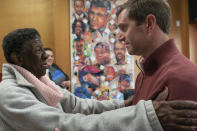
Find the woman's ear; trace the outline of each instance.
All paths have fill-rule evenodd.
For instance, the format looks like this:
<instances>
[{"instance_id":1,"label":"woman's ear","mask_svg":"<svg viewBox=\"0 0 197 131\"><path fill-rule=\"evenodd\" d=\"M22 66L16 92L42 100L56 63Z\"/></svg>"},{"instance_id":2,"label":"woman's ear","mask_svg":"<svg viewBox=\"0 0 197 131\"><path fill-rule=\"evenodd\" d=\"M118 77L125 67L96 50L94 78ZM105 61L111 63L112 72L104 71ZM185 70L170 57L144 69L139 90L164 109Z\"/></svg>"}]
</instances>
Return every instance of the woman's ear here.
<instances>
[{"instance_id":1,"label":"woman's ear","mask_svg":"<svg viewBox=\"0 0 197 131\"><path fill-rule=\"evenodd\" d=\"M22 57L18 55L15 53L11 53L10 57L11 59L14 63L15 64L21 66L22 64Z\"/></svg>"}]
</instances>

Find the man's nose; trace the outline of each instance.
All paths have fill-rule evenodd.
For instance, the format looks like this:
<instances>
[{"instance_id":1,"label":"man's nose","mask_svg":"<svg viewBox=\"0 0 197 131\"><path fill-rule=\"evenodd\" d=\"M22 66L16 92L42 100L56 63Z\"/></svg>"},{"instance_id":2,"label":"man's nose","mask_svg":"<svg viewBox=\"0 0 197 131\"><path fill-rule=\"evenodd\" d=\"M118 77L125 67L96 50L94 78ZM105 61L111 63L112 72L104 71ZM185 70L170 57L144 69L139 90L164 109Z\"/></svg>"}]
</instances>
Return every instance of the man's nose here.
<instances>
[{"instance_id":1,"label":"man's nose","mask_svg":"<svg viewBox=\"0 0 197 131\"><path fill-rule=\"evenodd\" d=\"M94 14L93 13L92 20L94 20L95 21L97 16Z\"/></svg>"},{"instance_id":2,"label":"man's nose","mask_svg":"<svg viewBox=\"0 0 197 131\"><path fill-rule=\"evenodd\" d=\"M122 33L118 36L118 40L121 41L125 41L125 37Z\"/></svg>"}]
</instances>

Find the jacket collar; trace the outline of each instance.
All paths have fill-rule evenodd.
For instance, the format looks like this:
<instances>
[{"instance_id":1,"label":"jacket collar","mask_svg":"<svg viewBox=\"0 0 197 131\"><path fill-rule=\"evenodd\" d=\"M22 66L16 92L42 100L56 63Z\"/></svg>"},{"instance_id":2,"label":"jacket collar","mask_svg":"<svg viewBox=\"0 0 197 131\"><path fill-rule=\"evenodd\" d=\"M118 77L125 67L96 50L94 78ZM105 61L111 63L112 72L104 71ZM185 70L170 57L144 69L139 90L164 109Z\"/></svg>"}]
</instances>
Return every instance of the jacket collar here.
<instances>
[{"instance_id":1,"label":"jacket collar","mask_svg":"<svg viewBox=\"0 0 197 131\"><path fill-rule=\"evenodd\" d=\"M149 74L153 74L154 72L168 61L175 55L179 53L180 53L176 47L176 46L173 39L171 39L167 41L159 47L148 57L146 58L148 59L142 60L142 57L140 61L138 61L138 66L144 73L148 75ZM140 68L139 66L140 64Z\"/></svg>"},{"instance_id":2,"label":"jacket collar","mask_svg":"<svg viewBox=\"0 0 197 131\"><path fill-rule=\"evenodd\" d=\"M2 80L11 79L16 80L16 83L21 86L35 87L25 79L12 65L8 64L3 64L2 73Z\"/></svg>"}]
</instances>

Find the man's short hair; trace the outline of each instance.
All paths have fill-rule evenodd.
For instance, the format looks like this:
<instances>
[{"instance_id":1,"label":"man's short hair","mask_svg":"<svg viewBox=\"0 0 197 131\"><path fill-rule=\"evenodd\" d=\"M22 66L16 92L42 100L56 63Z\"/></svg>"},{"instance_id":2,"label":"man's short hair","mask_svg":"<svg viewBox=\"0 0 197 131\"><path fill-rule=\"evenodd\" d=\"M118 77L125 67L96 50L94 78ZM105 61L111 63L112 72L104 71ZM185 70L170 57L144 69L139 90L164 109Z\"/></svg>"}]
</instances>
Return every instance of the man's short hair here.
<instances>
[{"instance_id":1,"label":"man's short hair","mask_svg":"<svg viewBox=\"0 0 197 131\"><path fill-rule=\"evenodd\" d=\"M106 8L107 10L107 14L105 15L109 15L110 13L111 7L111 3L109 1L103 0L105 1L99 0L93 0L91 3L89 11L90 11L93 6L102 8Z\"/></svg>"},{"instance_id":2,"label":"man's short hair","mask_svg":"<svg viewBox=\"0 0 197 131\"><path fill-rule=\"evenodd\" d=\"M109 46L107 43L103 42L99 42L95 45L94 50L97 48L103 49L107 51L110 51Z\"/></svg>"},{"instance_id":3,"label":"man's short hair","mask_svg":"<svg viewBox=\"0 0 197 131\"><path fill-rule=\"evenodd\" d=\"M115 50L117 48L115 48L117 44L119 44L124 45L125 51L126 49L126 48L123 42L122 44L122 41L116 40L114 43L113 49Z\"/></svg>"},{"instance_id":4,"label":"man's short hair","mask_svg":"<svg viewBox=\"0 0 197 131\"><path fill-rule=\"evenodd\" d=\"M119 83L120 83L124 80L128 82L129 83L131 79L129 75L127 74L122 74L121 76L120 74Z\"/></svg>"},{"instance_id":5,"label":"man's short hair","mask_svg":"<svg viewBox=\"0 0 197 131\"><path fill-rule=\"evenodd\" d=\"M72 25L72 33L74 34L75 33L75 29L77 22L80 22L81 24L82 31L84 34L86 26L86 25L83 21L79 19L75 19Z\"/></svg>"},{"instance_id":6,"label":"man's short hair","mask_svg":"<svg viewBox=\"0 0 197 131\"><path fill-rule=\"evenodd\" d=\"M84 6L84 0L74 0L74 7L76 2L77 1L81 1L83 4Z\"/></svg>"},{"instance_id":7,"label":"man's short hair","mask_svg":"<svg viewBox=\"0 0 197 131\"><path fill-rule=\"evenodd\" d=\"M3 41L2 46L4 53L4 55L8 63L10 63L14 64L14 63L10 57L10 55L13 53L17 53L15 54L20 55L22 54L24 50L24 46L27 41L32 40L39 38L40 38L40 35L36 29L30 28L26 28L22 29L17 29L11 32L4 37Z\"/></svg>"},{"instance_id":8,"label":"man's short hair","mask_svg":"<svg viewBox=\"0 0 197 131\"><path fill-rule=\"evenodd\" d=\"M128 0L127 2L122 5L119 6L116 14L118 17L122 10L127 9L128 11L128 17L129 19L133 19L136 21L136 25L141 25L144 21L147 15L152 14L156 17L156 21L158 25L163 32L167 34L169 34L170 30L171 22L171 9L169 5L166 0Z\"/></svg>"}]
</instances>

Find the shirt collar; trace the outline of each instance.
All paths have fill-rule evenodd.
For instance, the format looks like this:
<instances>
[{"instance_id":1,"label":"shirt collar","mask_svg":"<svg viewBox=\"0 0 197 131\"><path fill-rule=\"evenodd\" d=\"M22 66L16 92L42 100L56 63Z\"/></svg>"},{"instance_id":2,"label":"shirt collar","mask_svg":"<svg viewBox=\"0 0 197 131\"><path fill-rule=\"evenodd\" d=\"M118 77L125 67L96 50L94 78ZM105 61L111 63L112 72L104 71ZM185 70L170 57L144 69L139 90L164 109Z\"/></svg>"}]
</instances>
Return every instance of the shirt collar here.
<instances>
[{"instance_id":1,"label":"shirt collar","mask_svg":"<svg viewBox=\"0 0 197 131\"><path fill-rule=\"evenodd\" d=\"M178 53L179 53L178 49L177 49L173 39L171 39L167 41L155 50L150 56L145 59L145 60L141 58L141 60L137 62L139 63L137 64L140 69L141 69L143 73L147 74L151 74L153 73L159 68L172 58L172 57Z\"/></svg>"}]
</instances>

